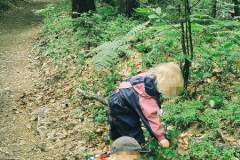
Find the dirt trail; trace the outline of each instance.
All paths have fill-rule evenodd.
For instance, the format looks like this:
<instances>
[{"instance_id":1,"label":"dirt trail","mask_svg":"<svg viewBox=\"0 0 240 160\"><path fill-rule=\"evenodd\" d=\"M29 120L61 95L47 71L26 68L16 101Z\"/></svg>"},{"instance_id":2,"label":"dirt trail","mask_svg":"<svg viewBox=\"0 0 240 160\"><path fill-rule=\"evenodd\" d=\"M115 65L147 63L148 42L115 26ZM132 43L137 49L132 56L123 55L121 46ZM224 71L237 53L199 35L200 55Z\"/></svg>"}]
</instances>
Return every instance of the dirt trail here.
<instances>
[{"instance_id":1,"label":"dirt trail","mask_svg":"<svg viewBox=\"0 0 240 160\"><path fill-rule=\"evenodd\" d=\"M33 9L40 9L52 0L35 0L30 3L23 6L15 10L0 15L0 159L43 159L43 153L36 149L38 139L35 133L32 131L30 123L30 114L15 101L25 92L32 89L35 82L39 80L38 78L39 74L37 69L33 66L32 62L33 57L31 57L32 43L37 36L40 30L41 18L33 14Z\"/></svg>"}]
</instances>

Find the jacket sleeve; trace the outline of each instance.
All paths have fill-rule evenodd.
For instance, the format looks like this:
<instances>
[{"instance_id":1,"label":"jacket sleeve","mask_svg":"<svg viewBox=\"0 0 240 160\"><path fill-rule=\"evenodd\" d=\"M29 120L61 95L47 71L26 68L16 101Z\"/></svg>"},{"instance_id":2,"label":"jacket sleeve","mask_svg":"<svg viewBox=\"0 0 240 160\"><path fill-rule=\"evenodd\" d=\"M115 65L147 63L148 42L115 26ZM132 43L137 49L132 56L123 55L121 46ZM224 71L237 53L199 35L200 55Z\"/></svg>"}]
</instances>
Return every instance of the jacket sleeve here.
<instances>
[{"instance_id":1,"label":"jacket sleeve","mask_svg":"<svg viewBox=\"0 0 240 160\"><path fill-rule=\"evenodd\" d=\"M149 127L147 128L151 129L152 134L159 140L161 140L165 138L165 130L163 126L157 113L160 106L158 106L156 99L152 97L149 97L139 96L139 101L141 109L145 117L149 124Z\"/></svg>"}]
</instances>

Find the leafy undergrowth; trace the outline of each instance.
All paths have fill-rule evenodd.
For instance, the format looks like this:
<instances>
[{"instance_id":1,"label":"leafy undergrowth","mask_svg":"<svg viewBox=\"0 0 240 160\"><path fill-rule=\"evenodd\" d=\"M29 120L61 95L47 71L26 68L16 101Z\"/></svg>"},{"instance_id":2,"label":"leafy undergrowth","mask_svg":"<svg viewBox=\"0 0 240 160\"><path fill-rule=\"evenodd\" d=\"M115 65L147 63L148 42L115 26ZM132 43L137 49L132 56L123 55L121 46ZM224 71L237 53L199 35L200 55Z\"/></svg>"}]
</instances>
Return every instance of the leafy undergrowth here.
<instances>
[{"instance_id":1,"label":"leafy undergrowth","mask_svg":"<svg viewBox=\"0 0 240 160\"><path fill-rule=\"evenodd\" d=\"M167 24L163 22L152 21L143 27L145 18L127 18L118 14L113 7L103 4L98 4L98 9L96 13L83 14L80 18L73 20L69 17L70 4L62 0L55 6L51 6L39 12L44 16L43 31L38 46L39 52L56 66L58 83L52 86L51 92L58 91L59 95L55 95L55 99L68 99L67 108L62 112L51 112L52 116L59 114L57 121L64 122L54 126L56 130L62 133L67 129L67 136L59 138L57 142L61 141L67 146L68 152L62 157L69 158L77 157L82 158L90 154L103 151L109 148L110 141L108 135L107 112L106 107L98 102L85 99L76 94L75 89L80 88L87 91L91 91L104 97L108 96L121 80L145 70L159 63L169 61L179 61L184 58L181 53L181 46L179 40L179 25ZM240 72L240 25L239 21L223 20L213 20L212 24L204 25L193 23L194 51L194 58L189 89L189 95L182 96L164 103L163 108L165 112L161 118L167 130L167 136L171 143L170 149L160 149L154 140L147 136L150 140L147 145L152 151L151 155L146 155L147 159L236 159L240 157L240 102L239 98L240 88L239 78ZM63 146L58 145L53 141L53 150L57 148L61 150ZM95 62L97 58L99 64L100 57L101 68ZM75 144L71 146L74 139L80 142ZM53 102L47 98L46 104ZM114 57L104 55L113 53ZM50 125L49 130L52 130Z\"/></svg>"},{"instance_id":2,"label":"leafy undergrowth","mask_svg":"<svg viewBox=\"0 0 240 160\"><path fill-rule=\"evenodd\" d=\"M18 6L19 6L19 4L23 3L24 4L28 3L28 0L1 0L0 3L0 12L15 8Z\"/></svg>"}]
</instances>

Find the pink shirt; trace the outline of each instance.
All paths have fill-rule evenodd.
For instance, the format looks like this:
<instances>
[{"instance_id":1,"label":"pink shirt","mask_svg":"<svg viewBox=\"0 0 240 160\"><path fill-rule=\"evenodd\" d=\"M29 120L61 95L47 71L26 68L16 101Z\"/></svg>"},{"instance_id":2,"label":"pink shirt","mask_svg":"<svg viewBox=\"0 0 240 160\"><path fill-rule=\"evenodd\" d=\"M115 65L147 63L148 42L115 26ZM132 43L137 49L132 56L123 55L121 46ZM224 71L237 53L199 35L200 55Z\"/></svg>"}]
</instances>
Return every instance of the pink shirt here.
<instances>
[{"instance_id":1,"label":"pink shirt","mask_svg":"<svg viewBox=\"0 0 240 160\"><path fill-rule=\"evenodd\" d=\"M142 111L144 115L148 121L151 129L156 138L160 141L160 140L165 139L165 131L163 126L157 113L159 108L159 107L155 98L151 96L148 95L145 90L144 83L140 83L133 86L129 83L131 82L122 82L120 85L119 89L122 88L128 88L133 87L136 92L138 93L139 97L139 103Z\"/></svg>"}]
</instances>

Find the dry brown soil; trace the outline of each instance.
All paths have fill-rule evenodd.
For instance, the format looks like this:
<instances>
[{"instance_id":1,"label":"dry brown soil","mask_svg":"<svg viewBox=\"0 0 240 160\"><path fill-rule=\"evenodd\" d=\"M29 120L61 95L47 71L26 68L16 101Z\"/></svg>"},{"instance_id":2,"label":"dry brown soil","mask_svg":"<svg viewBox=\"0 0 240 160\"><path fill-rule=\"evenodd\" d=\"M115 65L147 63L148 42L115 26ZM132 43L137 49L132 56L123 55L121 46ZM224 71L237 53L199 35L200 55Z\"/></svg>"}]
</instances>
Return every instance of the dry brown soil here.
<instances>
[{"instance_id":1,"label":"dry brown soil","mask_svg":"<svg viewBox=\"0 0 240 160\"><path fill-rule=\"evenodd\" d=\"M27 110L20 106L17 101L22 94L30 90L38 80L39 74L38 69L33 64L34 58L31 54L32 49L32 45L40 30L41 24L41 18L33 13L35 10L43 8L46 4L50 3L50 0L37 0L24 4L13 10L5 12L0 14L0 160L9 159L43 159L44 153L36 149L39 139L36 134L31 128L30 121L30 115Z\"/></svg>"}]
</instances>

